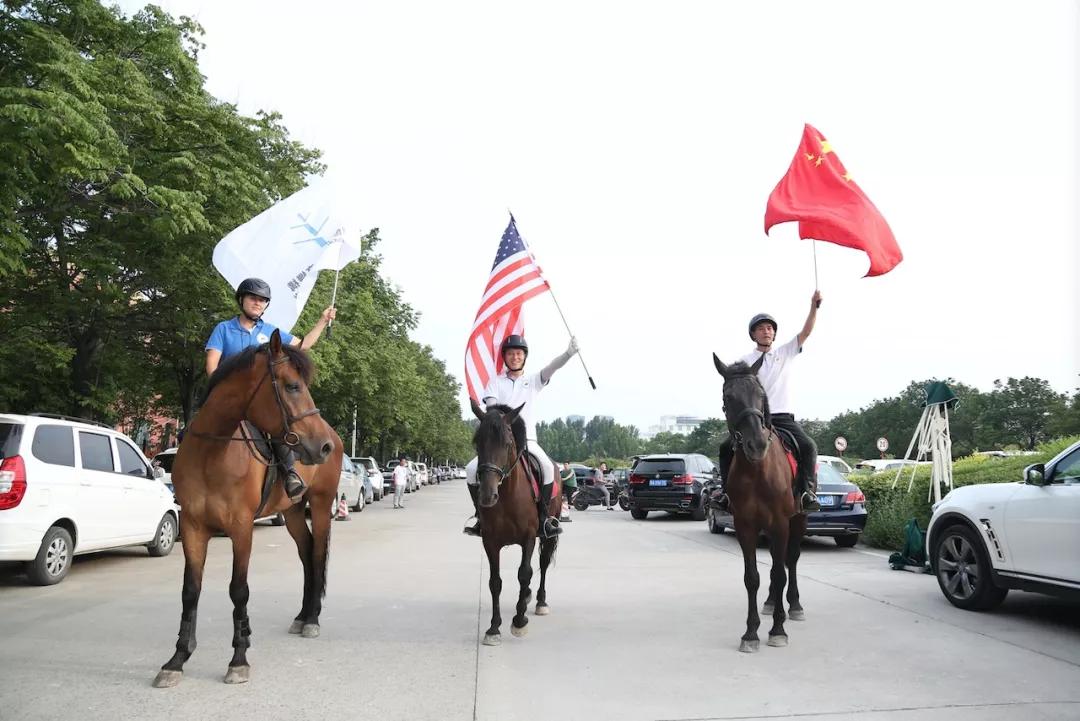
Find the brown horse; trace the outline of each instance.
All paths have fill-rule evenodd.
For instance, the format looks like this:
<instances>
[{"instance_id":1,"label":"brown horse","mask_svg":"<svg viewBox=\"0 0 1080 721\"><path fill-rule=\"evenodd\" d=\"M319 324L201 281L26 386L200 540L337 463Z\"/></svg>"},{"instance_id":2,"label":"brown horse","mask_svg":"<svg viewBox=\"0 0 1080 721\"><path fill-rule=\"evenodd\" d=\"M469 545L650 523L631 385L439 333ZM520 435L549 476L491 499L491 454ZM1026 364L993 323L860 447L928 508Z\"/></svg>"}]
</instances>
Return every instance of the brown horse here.
<instances>
[{"instance_id":1,"label":"brown horse","mask_svg":"<svg viewBox=\"0 0 1080 721\"><path fill-rule=\"evenodd\" d=\"M483 640L484 645L494 646L501 642L500 627L502 622L499 601L502 585L500 573L500 554L503 547L510 545L521 545L522 553L518 574L520 589L511 631L517 637L526 636L528 620L526 612L531 596L530 584L533 573L531 562L540 526L540 521L532 484L526 474L525 461L526 437L524 423L519 415L523 405L515 409L500 405L489 406L486 413L472 400L473 413L481 420L473 439L478 458L477 477L479 485L478 508L483 544L488 558L490 573L489 586L492 597L493 612L490 626ZM540 580L535 611L536 615L547 615L551 611L546 601L546 574L557 548L558 536L540 540ZM553 493L548 510L549 514L558 517L562 509L561 494Z\"/></svg>"},{"instance_id":2,"label":"brown horse","mask_svg":"<svg viewBox=\"0 0 1080 721\"><path fill-rule=\"evenodd\" d=\"M759 649L757 595L760 582L756 558L758 537L763 533L768 537L772 559L769 593L762 612L773 617L773 626L769 632L768 646L787 646L788 638L783 625L786 617L782 600L785 582L789 584L787 596L792 620L803 620L805 616L799 597L796 569L807 524L807 515L797 513L793 488L795 477L776 431L769 423L770 415L766 393L757 377L764 355L750 367L741 362L726 367L714 354L714 364L724 379L723 392L724 411L735 452L726 485L736 533L744 559L744 583L748 598L747 628L738 650L744 652L755 652ZM786 579L785 564L791 579Z\"/></svg>"},{"instance_id":3,"label":"brown horse","mask_svg":"<svg viewBox=\"0 0 1080 721\"><path fill-rule=\"evenodd\" d=\"M306 352L283 344L276 330L268 343L225 360L210 379L206 401L188 429L176 455L172 475L176 497L181 508L180 525L185 561L180 630L175 652L154 680L154 687L174 687L182 678L183 666L196 648L196 618L209 537L221 531L233 541L233 571L229 591L233 606L233 656L224 682L246 683L250 670L246 656L250 633L247 605L249 594L247 578L255 516L260 504L266 466L238 428L245 418L263 432L279 438L295 450L304 465L297 468L309 486L306 497L311 509L311 531L305 519L304 503L291 504L279 483L275 483L261 515L284 511L287 527L296 543L304 570L303 604L289 631L308 637L318 636L321 599L325 594L331 511L339 479L343 443L315 409L308 387L314 369Z\"/></svg>"}]
</instances>

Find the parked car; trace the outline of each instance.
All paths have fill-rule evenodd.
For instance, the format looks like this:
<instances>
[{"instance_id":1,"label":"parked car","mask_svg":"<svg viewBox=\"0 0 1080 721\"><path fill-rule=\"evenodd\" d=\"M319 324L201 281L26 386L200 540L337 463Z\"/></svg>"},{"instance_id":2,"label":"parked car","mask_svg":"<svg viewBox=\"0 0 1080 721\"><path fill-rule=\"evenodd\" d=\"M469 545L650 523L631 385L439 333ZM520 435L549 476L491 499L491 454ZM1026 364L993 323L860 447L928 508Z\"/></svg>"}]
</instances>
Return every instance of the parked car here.
<instances>
[{"instance_id":1,"label":"parked car","mask_svg":"<svg viewBox=\"0 0 1080 721\"><path fill-rule=\"evenodd\" d=\"M953 605L968 610L988 610L1001 603L1011 588L1061 596L1080 601L1080 445L1078 441L1047 463L1028 466L1019 482L977 484L955 488L935 505L926 535L928 559L944 596Z\"/></svg>"},{"instance_id":2,"label":"parked car","mask_svg":"<svg viewBox=\"0 0 1080 721\"><path fill-rule=\"evenodd\" d=\"M355 511L363 511L366 499L364 489L363 478L357 471L349 457L343 455L337 491L338 500L344 495L348 506Z\"/></svg>"},{"instance_id":3,"label":"parked car","mask_svg":"<svg viewBox=\"0 0 1080 721\"><path fill-rule=\"evenodd\" d=\"M417 463L415 464L419 485L429 485L433 482L426 464L424 463Z\"/></svg>"},{"instance_id":4,"label":"parked car","mask_svg":"<svg viewBox=\"0 0 1080 721\"><path fill-rule=\"evenodd\" d=\"M695 520L704 520L706 516L706 504L702 489L707 482L716 478L716 467L710 459L702 454L654 454L639 458L631 468L628 480L628 491L631 516L639 520L645 519L650 511L657 510L689 514Z\"/></svg>"},{"instance_id":5,"label":"parked car","mask_svg":"<svg viewBox=\"0 0 1080 721\"><path fill-rule=\"evenodd\" d=\"M454 472L454 477L457 479L466 479L467 477L466 467L455 467Z\"/></svg>"},{"instance_id":6,"label":"parked car","mask_svg":"<svg viewBox=\"0 0 1080 721\"><path fill-rule=\"evenodd\" d=\"M821 536L832 537L837 545L846 548L855 546L865 527L867 516L865 496L859 487L843 476L829 463L819 463L817 470L817 492L822 511L808 513L806 536ZM706 513L706 520L710 531L719 534L728 529L734 530L734 522L731 514L720 511L709 503ZM710 498L718 491L719 482L718 478L706 486L706 496Z\"/></svg>"},{"instance_id":7,"label":"parked car","mask_svg":"<svg viewBox=\"0 0 1080 721\"><path fill-rule=\"evenodd\" d=\"M58 583L68 574L74 555L126 546L145 545L151 556L166 556L172 551L178 533L178 511L171 491L159 480L164 471L154 470L143 454L126 436L105 425L86 420L45 414L25 415L0 414L0 561L25 561L29 581L40 586Z\"/></svg>"},{"instance_id":8,"label":"parked car","mask_svg":"<svg viewBox=\"0 0 1080 721\"><path fill-rule=\"evenodd\" d=\"M827 464L835 469L842 475L846 475L851 473L853 469L844 459L836 456L826 455L818 455L817 460L819 464Z\"/></svg>"},{"instance_id":9,"label":"parked car","mask_svg":"<svg viewBox=\"0 0 1080 721\"><path fill-rule=\"evenodd\" d=\"M380 501L385 494L385 483L384 476L373 457L356 457L351 459L355 466L361 466L366 470L367 481L371 486L371 500L376 501Z\"/></svg>"}]
</instances>

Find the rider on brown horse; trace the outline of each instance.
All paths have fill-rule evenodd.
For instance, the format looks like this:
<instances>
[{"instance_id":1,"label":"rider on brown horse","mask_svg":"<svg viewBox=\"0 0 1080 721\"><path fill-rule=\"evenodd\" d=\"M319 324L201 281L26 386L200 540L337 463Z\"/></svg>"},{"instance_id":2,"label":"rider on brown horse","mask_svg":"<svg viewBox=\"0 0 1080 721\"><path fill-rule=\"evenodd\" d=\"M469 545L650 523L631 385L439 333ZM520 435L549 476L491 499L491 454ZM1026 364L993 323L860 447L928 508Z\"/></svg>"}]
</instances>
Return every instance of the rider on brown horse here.
<instances>
[{"instance_id":1,"label":"rider on brown horse","mask_svg":"<svg viewBox=\"0 0 1080 721\"><path fill-rule=\"evenodd\" d=\"M558 518L549 516L548 511L554 480L555 469L553 463L536 441L536 430L532 419L533 401L550 380L555 371L564 366L578 351L577 341L573 337L566 351L553 360L536 375L525 375L524 368L528 353L528 345L520 335L510 335L502 343L501 352L505 369L503 374L493 377L483 392L481 400L487 408L496 403L515 408L524 404L519 416L525 421L528 452L538 460L542 473L542 482L539 495L538 510L542 522L540 534L541 538L549 538L562 533ZM473 458L466 467L468 489L475 509L478 503L477 458ZM477 515L476 522L467 524L463 531L467 535L481 536L480 523Z\"/></svg>"},{"instance_id":2,"label":"rider on brown horse","mask_svg":"<svg viewBox=\"0 0 1080 721\"><path fill-rule=\"evenodd\" d=\"M789 431L795 438L799 452L796 492L800 502L800 512L819 511L820 507L816 495L816 466L817 450L814 442L794 419L789 382L791 364L799 355L814 326L821 293L815 290L808 315L800 334L778 348L774 344L777 328L777 321L769 314L758 314L751 319L749 326L750 337L756 344L755 350L740 359L748 365L752 365L764 356L764 360L758 372L758 377L767 395L771 426ZM718 463L721 476L721 492L718 502L722 510L728 511L728 497L724 490L733 455L732 442L730 436L721 443Z\"/></svg>"},{"instance_id":3,"label":"rider on brown horse","mask_svg":"<svg viewBox=\"0 0 1080 721\"><path fill-rule=\"evenodd\" d=\"M270 285L260 278L248 278L241 282L235 293L235 298L242 312L235 317L216 325L205 347L207 377L212 376L222 360L240 353L250 347L261 345L268 342L276 327L261 318L272 299ZM294 454L281 439L273 439L271 443L277 460L285 472L281 474L286 495L296 504L308 488L294 468ZM317 342L328 322L336 316L336 308L330 307L323 311L320 319L315 326L302 340L284 331L280 331L283 343L309 349Z\"/></svg>"}]
</instances>

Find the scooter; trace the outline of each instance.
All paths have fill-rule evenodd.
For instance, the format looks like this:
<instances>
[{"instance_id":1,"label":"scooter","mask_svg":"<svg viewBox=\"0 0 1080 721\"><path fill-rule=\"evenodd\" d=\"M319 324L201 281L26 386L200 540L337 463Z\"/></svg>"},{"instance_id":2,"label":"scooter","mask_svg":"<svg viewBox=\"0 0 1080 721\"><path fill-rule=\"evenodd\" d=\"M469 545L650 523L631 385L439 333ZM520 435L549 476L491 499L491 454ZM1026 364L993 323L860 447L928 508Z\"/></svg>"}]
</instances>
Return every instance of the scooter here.
<instances>
[{"instance_id":1,"label":"scooter","mask_svg":"<svg viewBox=\"0 0 1080 721\"><path fill-rule=\"evenodd\" d=\"M585 511L590 506L596 505L604 506L604 493L597 485L585 485L579 487L578 491L572 496L571 501L574 508L579 511ZM629 510L629 500L626 488L621 489L612 483L606 484L609 494L611 507L617 505L623 510Z\"/></svg>"}]
</instances>

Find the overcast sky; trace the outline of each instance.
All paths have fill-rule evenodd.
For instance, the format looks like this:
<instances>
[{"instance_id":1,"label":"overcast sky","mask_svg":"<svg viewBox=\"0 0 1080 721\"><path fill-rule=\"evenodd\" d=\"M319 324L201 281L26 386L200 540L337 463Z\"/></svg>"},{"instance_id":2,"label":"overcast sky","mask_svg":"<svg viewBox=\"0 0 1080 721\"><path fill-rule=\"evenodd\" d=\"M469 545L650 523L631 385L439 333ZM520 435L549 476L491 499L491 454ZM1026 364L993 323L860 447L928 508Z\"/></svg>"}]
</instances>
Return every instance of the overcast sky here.
<instances>
[{"instance_id":1,"label":"overcast sky","mask_svg":"<svg viewBox=\"0 0 1080 721\"><path fill-rule=\"evenodd\" d=\"M295 138L322 149L332 172L348 181L367 224L381 228L385 272L422 317L417 333L462 381L465 343L510 208L553 287L599 389L593 392L578 361L560 371L540 399L534 418L603 414L645 429L665 414L720 416L720 383L710 352L730 361L753 349L745 330L750 315L765 310L779 318L781 340L798 332L814 287L812 245L789 223L763 234L765 200L791 161L806 121L817 127L891 225L906 260L883 278L863 278L869 263L863 253L817 242L819 285L825 300L795 377L797 416L823 419L897 393L912 380L948 376L988 391L996 378L1030 375L1045 378L1060 392L1073 391L1080 368L1077 145L1078 13L1076 2L638 2L454 3L215 0L161 0L166 11L194 16L207 29L200 64L212 93L246 111L278 110ZM543 296L526 305L526 332L536 369L564 349L568 337L550 298Z\"/></svg>"}]
</instances>

